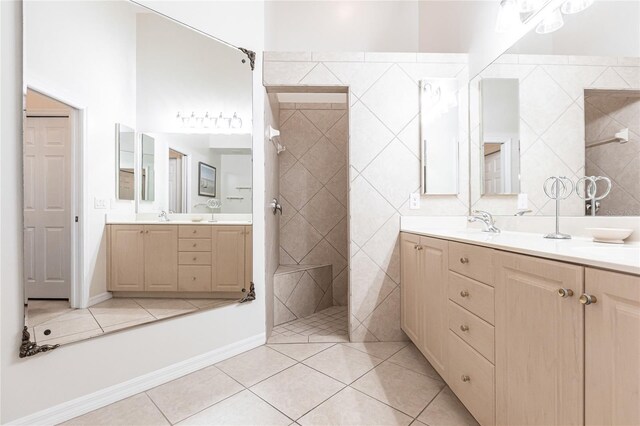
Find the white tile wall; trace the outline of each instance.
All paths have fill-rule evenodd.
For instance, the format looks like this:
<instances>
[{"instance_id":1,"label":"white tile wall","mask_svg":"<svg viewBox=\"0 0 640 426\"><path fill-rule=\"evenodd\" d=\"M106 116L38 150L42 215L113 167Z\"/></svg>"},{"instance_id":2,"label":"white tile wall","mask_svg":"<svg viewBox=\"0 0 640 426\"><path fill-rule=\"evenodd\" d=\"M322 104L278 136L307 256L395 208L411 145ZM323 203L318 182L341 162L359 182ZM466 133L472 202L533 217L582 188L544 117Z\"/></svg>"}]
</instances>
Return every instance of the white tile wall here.
<instances>
[{"instance_id":1,"label":"white tile wall","mask_svg":"<svg viewBox=\"0 0 640 426\"><path fill-rule=\"evenodd\" d=\"M400 327L400 283L398 237L400 215L466 215L468 210L468 152L467 145L466 90L461 90L460 145L460 194L456 196L423 196L421 210L408 210L409 194L419 190L419 79L434 77L459 78L461 88L467 86L467 55L454 54L378 53L266 53L264 65L264 85L333 85L348 86L350 90L349 121L344 117L323 135L342 151L349 150L349 165L339 172L349 177L349 216L350 269L336 270L334 263L334 303L345 303L347 282L350 282L350 337L352 341L389 341L407 339ZM316 195L323 184L317 176L318 183L311 191L291 192L292 201L283 193L284 198L296 208L305 199ZM333 243L331 232L306 256L313 258L313 250L333 248L346 261L346 243L340 247ZM303 149L296 146L291 153L294 158L282 156L280 168L293 168ZM300 169L286 172L281 183L281 193L284 180L295 185L294 181L309 178ZM347 193L334 190L330 179L323 187L343 204ZM285 252L281 261L294 259L294 254ZM298 117L291 125L301 126L304 118Z\"/></svg>"}]
</instances>

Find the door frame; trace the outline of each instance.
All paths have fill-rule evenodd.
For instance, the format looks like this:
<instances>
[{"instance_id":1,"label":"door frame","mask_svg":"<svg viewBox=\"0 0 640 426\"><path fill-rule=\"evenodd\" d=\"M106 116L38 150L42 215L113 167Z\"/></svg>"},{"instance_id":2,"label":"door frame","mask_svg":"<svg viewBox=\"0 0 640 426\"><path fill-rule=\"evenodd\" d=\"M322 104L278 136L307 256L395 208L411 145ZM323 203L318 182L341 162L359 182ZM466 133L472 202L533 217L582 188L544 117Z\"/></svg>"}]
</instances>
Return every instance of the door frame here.
<instances>
[{"instance_id":1,"label":"door frame","mask_svg":"<svg viewBox=\"0 0 640 426\"><path fill-rule=\"evenodd\" d=\"M72 166L71 185L71 192L72 196L71 203L72 214L70 218L71 244L70 262L71 274L70 279L71 283L69 303L71 308L87 308L89 300L89 289L85 287L84 272L84 247L86 212L85 201L89 199L86 193L84 162L86 158L85 142L87 138L87 113L88 108L74 101L58 95L37 85L25 83L23 92L25 97L28 89L32 90L67 105L71 110L69 114L70 126ZM68 114L57 110L34 109L29 111L29 116L65 116ZM23 107L23 122L27 115L26 103ZM24 147L24 123L22 141ZM75 217L78 217L78 222L75 222ZM25 287L25 302L27 301Z\"/></svg>"},{"instance_id":2,"label":"door frame","mask_svg":"<svg viewBox=\"0 0 640 426\"><path fill-rule=\"evenodd\" d=\"M192 183L191 176L191 154L185 154L182 149L176 149L169 143L167 146L167 152L172 151L178 152L182 155L181 164L181 176L183 187L181 203L183 212L181 213L190 213L190 208L192 200L191 197L191 191L188 190ZM167 156L166 166L168 171L169 156ZM167 198L168 200L168 193Z\"/></svg>"},{"instance_id":3,"label":"door frame","mask_svg":"<svg viewBox=\"0 0 640 426\"><path fill-rule=\"evenodd\" d=\"M484 143L486 142L501 145L500 154L500 160L503 173L508 179L503 178L503 194L511 195L511 159L512 155L511 151L512 145L512 138L508 137L485 137L482 142L481 146L482 152L481 151L482 165L480 168L482 175L482 193L484 196ZM494 195L501 195L499 194L491 194Z\"/></svg>"}]
</instances>

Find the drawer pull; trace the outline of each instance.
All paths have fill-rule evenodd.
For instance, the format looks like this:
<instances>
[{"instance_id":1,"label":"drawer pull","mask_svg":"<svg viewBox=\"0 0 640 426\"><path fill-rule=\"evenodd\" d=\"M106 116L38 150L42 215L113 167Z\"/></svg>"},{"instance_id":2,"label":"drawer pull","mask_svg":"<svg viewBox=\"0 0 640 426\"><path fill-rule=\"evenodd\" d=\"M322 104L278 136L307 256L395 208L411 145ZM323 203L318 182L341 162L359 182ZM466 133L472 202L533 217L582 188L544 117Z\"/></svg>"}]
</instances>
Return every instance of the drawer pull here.
<instances>
[{"instance_id":1,"label":"drawer pull","mask_svg":"<svg viewBox=\"0 0 640 426\"><path fill-rule=\"evenodd\" d=\"M460 261L460 263L465 264L469 263L469 259L465 257L463 257L459 259Z\"/></svg>"},{"instance_id":2,"label":"drawer pull","mask_svg":"<svg viewBox=\"0 0 640 426\"><path fill-rule=\"evenodd\" d=\"M460 292L460 296L464 298L468 297L469 296L469 292L467 290L463 290Z\"/></svg>"},{"instance_id":3,"label":"drawer pull","mask_svg":"<svg viewBox=\"0 0 640 426\"><path fill-rule=\"evenodd\" d=\"M461 331L465 332L469 330L469 326L467 325L461 325L460 328Z\"/></svg>"},{"instance_id":4,"label":"drawer pull","mask_svg":"<svg viewBox=\"0 0 640 426\"><path fill-rule=\"evenodd\" d=\"M461 378L462 381L465 382L470 382L470 377L467 375L462 375Z\"/></svg>"},{"instance_id":5,"label":"drawer pull","mask_svg":"<svg viewBox=\"0 0 640 426\"><path fill-rule=\"evenodd\" d=\"M558 295L563 298L569 297L573 296L574 292L570 289L560 288L558 291Z\"/></svg>"},{"instance_id":6,"label":"drawer pull","mask_svg":"<svg viewBox=\"0 0 640 426\"><path fill-rule=\"evenodd\" d=\"M582 294L584 295L580 296L579 300L583 305L587 305L594 304L597 302L597 298L594 296L587 294Z\"/></svg>"}]
</instances>

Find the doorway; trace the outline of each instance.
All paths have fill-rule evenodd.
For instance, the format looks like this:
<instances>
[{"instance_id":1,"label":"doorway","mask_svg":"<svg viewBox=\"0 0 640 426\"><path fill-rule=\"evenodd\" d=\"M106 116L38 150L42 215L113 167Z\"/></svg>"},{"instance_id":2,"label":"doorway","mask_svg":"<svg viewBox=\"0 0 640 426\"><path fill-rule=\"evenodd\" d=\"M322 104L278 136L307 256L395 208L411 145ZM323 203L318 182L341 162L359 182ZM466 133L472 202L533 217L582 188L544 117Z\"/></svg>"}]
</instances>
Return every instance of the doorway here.
<instances>
[{"instance_id":1,"label":"doorway","mask_svg":"<svg viewBox=\"0 0 640 426\"><path fill-rule=\"evenodd\" d=\"M23 172L24 194L23 216L24 220L24 271L25 299L44 299L67 300L73 305L82 303L81 291L76 291L79 252L76 248L79 237L76 227L79 220L80 184L80 170L76 167L79 148L79 111L69 105L35 90L28 89L25 98L25 113L23 147Z\"/></svg>"},{"instance_id":2,"label":"doorway","mask_svg":"<svg viewBox=\"0 0 640 426\"><path fill-rule=\"evenodd\" d=\"M187 192L186 187L187 184L185 176L186 170L186 155L170 148L169 153L168 178L168 208L170 212L177 213L187 213L187 203L186 196Z\"/></svg>"}]
</instances>

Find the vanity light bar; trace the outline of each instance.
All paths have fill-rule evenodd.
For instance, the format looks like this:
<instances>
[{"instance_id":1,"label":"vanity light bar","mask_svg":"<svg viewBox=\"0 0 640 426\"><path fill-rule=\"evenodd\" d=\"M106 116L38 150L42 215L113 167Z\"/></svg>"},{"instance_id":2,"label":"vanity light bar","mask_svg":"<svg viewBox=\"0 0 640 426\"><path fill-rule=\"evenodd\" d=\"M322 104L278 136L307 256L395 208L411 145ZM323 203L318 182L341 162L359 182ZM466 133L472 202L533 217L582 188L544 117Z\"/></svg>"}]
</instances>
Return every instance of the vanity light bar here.
<instances>
[{"instance_id":1,"label":"vanity light bar","mask_svg":"<svg viewBox=\"0 0 640 426\"><path fill-rule=\"evenodd\" d=\"M176 115L176 119L183 128L206 128L229 129L237 129L242 128L243 122L241 118L234 112L232 117L224 117L222 112L216 117L208 112L200 113L192 112L190 114L178 111Z\"/></svg>"},{"instance_id":2,"label":"vanity light bar","mask_svg":"<svg viewBox=\"0 0 640 426\"><path fill-rule=\"evenodd\" d=\"M504 33L509 32L519 27L542 8L546 2L539 0L500 0L495 30L499 33ZM575 14L584 10L593 4L595 0L566 0L560 7L549 11L543 19L536 27L535 31L539 34L547 34L555 31L561 28L564 24L563 15Z\"/></svg>"}]
</instances>

